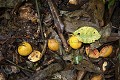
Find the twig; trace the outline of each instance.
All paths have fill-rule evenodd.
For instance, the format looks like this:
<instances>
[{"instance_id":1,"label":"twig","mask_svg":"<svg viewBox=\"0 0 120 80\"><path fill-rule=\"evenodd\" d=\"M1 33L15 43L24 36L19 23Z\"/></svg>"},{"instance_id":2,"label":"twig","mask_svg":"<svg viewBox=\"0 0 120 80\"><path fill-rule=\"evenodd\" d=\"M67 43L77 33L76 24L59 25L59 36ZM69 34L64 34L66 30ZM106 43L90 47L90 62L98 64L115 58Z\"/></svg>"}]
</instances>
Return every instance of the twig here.
<instances>
[{"instance_id":1,"label":"twig","mask_svg":"<svg viewBox=\"0 0 120 80\"><path fill-rule=\"evenodd\" d=\"M6 61L16 66L21 69L31 72L35 72L34 71L24 68L23 67L18 65L11 61L7 59L6 60Z\"/></svg>"},{"instance_id":2,"label":"twig","mask_svg":"<svg viewBox=\"0 0 120 80\"><path fill-rule=\"evenodd\" d=\"M41 18L39 9L38 2L39 1L35 0L37 12L38 14L38 20L39 18L38 23L38 27L37 31L37 35L38 37L41 31L42 40L43 38L44 40L43 30L41 22Z\"/></svg>"},{"instance_id":3,"label":"twig","mask_svg":"<svg viewBox=\"0 0 120 80\"><path fill-rule=\"evenodd\" d=\"M14 36L10 37L8 36L4 36L2 40L2 38L0 38L0 44L4 45L2 44L4 44L11 39L19 39L28 38L30 37L22 36Z\"/></svg>"},{"instance_id":4,"label":"twig","mask_svg":"<svg viewBox=\"0 0 120 80\"><path fill-rule=\"evenodd\" d=\"M63 69L63 65L62 65L59 63L53 63L55 64L50 64L49 66L44 69L39 71L29 78L28 80L43 80L48 76L50 76L55 73L62 70Z\"/></svg>"},{"instance_id":5,"label":"twig","mask_svg":"<svg viewBox=\"0 0 120 80\"><path fill-rule=\"evenodd\" d=\"M57 55L60 59L61 60L61 64L65 64L63 66L63 70L65 68L66 64L61 55L59 54L61 53L56 53L52 51L50 51L51 53L56 54L57 54Z\"/></svg>"},{"instance_id":6,"label":"twig","mask_svg":"<svg viewBox=\"0 0 120 80\"><path fill-rule=\"evenodd\" d=\"M86 73L86 71L84 70L80 70L78 71L77 80L82 80L84 76Z\"/></svg>"},{"instance_id":7,"label":"twig","mask_svg":"<svg viewBox=\"0 0 120 80\"><path fill-rule=\"evenodd\" d=\"M56 8L56 7L52 1L53 0L48 0L48 4L50 8L52 15L54 19L55 25L56 23L58 27L58 24L61 29L62 34L64 30L64 25L59 16L59 13L57 9Z\"/></svg>"},{"instance_id":8,"label":"twig","mask_svg":"<svg viewBox=\"0 0 120 80\"><path fill-rule=\"evenodd\" d=\"M68 46L67 42L64 37L63 34L64 29L64 25L61 20L59 16L58 11L56 8L57 7L53 4L52 0L48 0L48 4L50 8L52 15L54 19L54 23L57 30L58 34L61 39L63 45L65 49L65 51L70 51L68 50Z\"/></svg>"},{"instance_id":9,"label":"twig","mask_svg":"<svg viewBox=\"0 0 120 80\"><path fill-rule=\"evenodd\" d=\"M47 43L49 41L45 40L42 52L42 54L43 56L46 51Z\"/></svg>"},{"instance_id":10,"label":"twig","mask_svg":"<svg viewBox=\"0 0 120 80\"><path fill-rule=\"evenodd\" d=\"M119 32L120 30L119 26L118 28L114 26L111 27L114 28L118 30Z\"/></svg>"}]
</instances>

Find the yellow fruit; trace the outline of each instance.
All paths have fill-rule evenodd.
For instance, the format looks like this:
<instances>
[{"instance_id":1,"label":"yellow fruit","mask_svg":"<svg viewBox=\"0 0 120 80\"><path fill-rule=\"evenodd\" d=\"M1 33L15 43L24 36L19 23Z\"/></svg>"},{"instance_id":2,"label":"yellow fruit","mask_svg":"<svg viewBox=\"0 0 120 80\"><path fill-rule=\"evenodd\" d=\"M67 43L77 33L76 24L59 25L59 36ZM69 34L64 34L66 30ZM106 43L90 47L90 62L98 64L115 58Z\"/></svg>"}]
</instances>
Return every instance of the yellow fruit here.
<instances>
[{"instance_id":1,"label":"yellow fruit","mask_svg":"<svg viewBox=\"0 0 120 80\"><path fill-rule=\"evenodd\" d=\"M94 76L90 79L93 80L103 80L103 79L102 75L97 75L95 76Z\"/></svg>"},{"instance_id":2,"label":"yellow fruit","mask_svg":"<svg viewBox=\"0 0 120 80\"><path fill-rule=\"evenodd\" d=\"M23 56L25 56L29 55L32 51L32 46L27 42L22 42L22 43L18 48L18 53Z\"/></svg>"},{"instance_id":3,"label":"yellow fruit","mask_svg":"<svg viewBox=\"0 0 120 80\"><path fill-rule=\"evenodd\" d=\"M34 50L28 57L29 60L33 62L36 62L42 58L42 53L38 52L40 51Z\"/></svg>"},{"instance_id":4,"label":"yellow fruit","mask_svg":"<svg viewBox=\"0 0 120 80\"><path fill-rule=\"evenodd\" d=\"M48 48L53 51L57 51L59 48L59 44L57 40L55 39L49 39L48 42Z\"/></svg>"},{"instance_id":5,"label":"yellow fruit","mask_svg":"<svg viewBox=\"0 0 120 80\"><path fill-rule=\"evenodd\" d=\"M86 54L91 58L99 58L100 54L98 50L96 49L92 50L92 49L89 48L91 47L86 47Z\"/></svg>"},{"instance_id":6,"label":"yellow fruit","mask_svg":"<svg viewBox=\"0 0 120 80\"><path fill-rule=\"evenodd\" d=\"M103 47L100 52L100 56L103 57L107 57L111 54L113 50L113 46L112 45L108 45L108 46Z\"/></svg>"},{"instance_id":7,"label":"yellow fruit","mask_svg":"<svg viewBox=\"0 0 120 80\"><path fill-rule=\"evenodd\" d=\"M68 41L69 45L74 49L77 49L81 47L82 43L83 42L80 42L76 36L71 36Z\"/></svg>"}]
</instances>

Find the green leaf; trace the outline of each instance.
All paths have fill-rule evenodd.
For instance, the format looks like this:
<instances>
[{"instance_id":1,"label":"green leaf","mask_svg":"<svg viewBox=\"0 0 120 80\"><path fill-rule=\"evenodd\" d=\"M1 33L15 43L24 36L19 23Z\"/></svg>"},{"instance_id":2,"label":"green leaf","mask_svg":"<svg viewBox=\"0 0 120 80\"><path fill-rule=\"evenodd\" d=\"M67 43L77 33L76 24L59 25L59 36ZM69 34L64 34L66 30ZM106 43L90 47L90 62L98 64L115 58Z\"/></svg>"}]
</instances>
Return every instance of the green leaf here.
<instances>
[{"instance_id":1,"label":"green leaf","mask_svg":"<svg viewBox=\"0 0 120 80\"><path fill-rule=\"evenodd\" d=\"M75 56L73 60L75 64L79 64L79 62L83 60L83 57L80 55L76 56Z\"/></svg>"},{"instance_id":2,"label":"green leaf","mask_svg":"<svg viewBox=\"0 0 120 80\"><path fill-rule=\"evenodd\" d=\"M84 43L91 43L96 41L94 40L98 40L101 36L97 30L95 28L87 26L85 26L80 28L74 32L72 33L79 38L78 39L78 40Z\"/></svg>"},{"instance_id":3,"label":"green leaf","mask_svg":"<svg viewBox=\"0 0 120 80\"><path fill-rule=\"evenodd\" d=\"M109 0L108 5L108 9L112 6L114 5L115 1L116 0Z\"/></svg>"}]
</instances>

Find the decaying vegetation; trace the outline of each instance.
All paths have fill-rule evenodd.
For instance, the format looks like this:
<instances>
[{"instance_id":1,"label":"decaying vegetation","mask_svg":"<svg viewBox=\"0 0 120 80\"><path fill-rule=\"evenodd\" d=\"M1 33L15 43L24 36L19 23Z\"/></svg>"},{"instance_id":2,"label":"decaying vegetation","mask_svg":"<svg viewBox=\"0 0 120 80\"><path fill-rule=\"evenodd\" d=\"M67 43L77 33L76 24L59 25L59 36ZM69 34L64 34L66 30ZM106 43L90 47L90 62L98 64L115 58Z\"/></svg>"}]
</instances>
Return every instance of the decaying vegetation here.
<instances>
[{"instance_id":1,"label":"decaying vegetation","mask_svg":"<svg viewBox=\"0 0 120 80\"><path fill-rule=\"evenodd\" d=\"M119 80L120 78L120 20L120 0L9 0L3 1L5 0L0 0L0 80Z\"/></svg>"}]
</instances>

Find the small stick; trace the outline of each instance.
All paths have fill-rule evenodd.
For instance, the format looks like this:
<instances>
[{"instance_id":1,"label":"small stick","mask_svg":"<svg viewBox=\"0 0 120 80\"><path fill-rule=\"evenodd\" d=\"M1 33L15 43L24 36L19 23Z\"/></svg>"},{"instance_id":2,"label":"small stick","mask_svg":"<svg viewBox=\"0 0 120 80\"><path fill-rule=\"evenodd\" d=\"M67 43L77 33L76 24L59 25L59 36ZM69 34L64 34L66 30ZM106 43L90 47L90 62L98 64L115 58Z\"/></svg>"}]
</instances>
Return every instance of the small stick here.
<instances>
[{"instance_id":1,"label":"small stick","mask_svg":"<svg viewBox=\"0 0 120 80\"><path fill-rule=\"evenodd\" d=\"M84 76L86 73L86 71L84 70L80 70L78 71L77 80L82 80Z\"/></svg>"},{"instance_id":2,"label":"small stick","mask_svg":"<svg viewBox=\"0 0 120 80\"><path fill-rule=\"evenodd\" d=\"M52 15L54 19L54 23L57 30L59 36L65 49L65 51L69 52L67 51L69 51L68 48L69 50L67 42L64 37L63 34L64 29L64 25L61 20L59 16L58 11L52 1L53 0L48 0L48 4L50 8Z\"/></svg>"},{"instance_id":3,"label":"small stick","mask_svg":"<svg viewBox=\"0 0 120 80\"><path fill-rule=\"evenodd\" d=\"M60 16L59 18L59 14L58 9L57 11L55 4L51 1L53 0L48 0L48 4L50 8L52 15L54 19L55 24L58 24L61 29L61 30L63 34L64 28L64 26L63 21L62 23Z\"/></svg>"},{"instance_id":4,"label":"small stick","mask_svg":"<svg viewBox=\"0 0 120 80\"><path fill-rule=\"evenodd\" d=\"M42 52L42 56L45 54L47 46L48 41L46 40L45 40Z\"/></svg>"},{"instance_id":5,"label":"small stick","mask_svg":"<svg viewBox=\"0 0 120 80\"><path fill-rule=\"evenodd\" d=\"M63 65L62 65L59 63L53 63L55 64L50 64L49 66L42 70L37 71L37 73L36 73L28 79L26 80L43 80L47 77L52 75L57 72L63 70Z\"/></svg>"},{"instance_id":6,"label":"small stick","mask_svg":"<svg viewBox=\"0 0 120 80\"><path fill-rule=\"evenodd\" d=\"M38 14L38 20L39 18L38 23L38 27L37 31L37 35L38 37L41 31L42 40L43 39L44 39L43 31L42 26L40 13L38 5L38 1L36 0L35 0L37 12Z\"/></svg>"},{"instance_id":7,"label":"small stick","mask_svg":"<svg viewBox=\"0 0 120 80\"><path fill-rule=\"evenodd\" d=\"M6 61L14 65L19 68L30 72L34 72L34 71L24 68L23 67L18 65L11 61L7 59L6 60Z\"/></svg>"}]
</instances>

